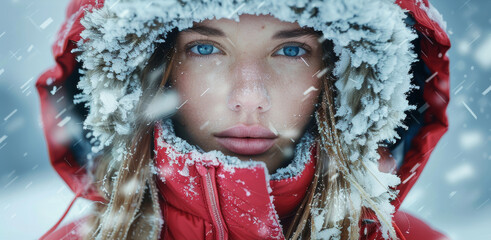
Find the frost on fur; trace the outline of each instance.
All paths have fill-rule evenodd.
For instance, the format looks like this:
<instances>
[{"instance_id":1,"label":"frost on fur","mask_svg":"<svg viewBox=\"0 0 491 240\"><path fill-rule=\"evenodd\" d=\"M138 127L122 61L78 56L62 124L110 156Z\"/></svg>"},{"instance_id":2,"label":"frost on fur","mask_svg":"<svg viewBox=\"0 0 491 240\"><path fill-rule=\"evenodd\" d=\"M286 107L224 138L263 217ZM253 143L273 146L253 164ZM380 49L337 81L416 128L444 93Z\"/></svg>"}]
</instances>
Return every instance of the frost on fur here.
<instances>
[{"instance_id":1,"label":"frost on fur","mask_svg":"<svg viewBox=\"0 0 491 240\"><path fill-rule=\"evenodd\" d=\"M156 43L164 41L166 33L174 29L183 30L202 20L228 18L237 21L240 14L270 14L283 21L296 22L302 27L306 26L323 32L323 37L332 41L335 46L334 50L339 59L333 73L338 79L334 85L339 95L335 98L337 126L348 157L355 165L354 178L380 209L385 209L379 213L390 219L393 209L389 208L391 195L388 189L398 184L397 177L380 173L374 165L379 157L376 151L380 142L385 140L394 141L398 137L395 129L402 126L406 111L415 108L407 103L406 95L411 89L409 70L416 57L412 50L411 41L417 37L404 23L405 13L391 0L296 0L278 1L246 0L228 1L210 0L206 1L178 0L155 1L151 0L107 0L102 8L87 12L81 22L84 27L77 51L82 52L77 59L83 63L82 76L78 85L82 92L75 100L83 103L90 109L83 126L90 130L95 141L93 151L97 152L110 145L115 137L129 134L133 131L136 117L134 113L142 94L140 79L141 72L155 48ZM326 236L337 232L333 230L325 232ZM382 224L384 232L391 226Z\"/></svg>"}]
</instances>

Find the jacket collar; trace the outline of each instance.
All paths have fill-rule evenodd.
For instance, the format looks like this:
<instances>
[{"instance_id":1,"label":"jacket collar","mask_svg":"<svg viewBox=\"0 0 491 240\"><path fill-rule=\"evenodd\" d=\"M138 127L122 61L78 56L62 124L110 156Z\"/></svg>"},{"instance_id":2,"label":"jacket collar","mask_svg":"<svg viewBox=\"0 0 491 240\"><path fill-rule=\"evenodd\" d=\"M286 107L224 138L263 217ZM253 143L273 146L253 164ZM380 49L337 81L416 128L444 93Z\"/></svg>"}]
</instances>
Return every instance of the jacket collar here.
<instances>
[{"instance_id":1,"label":"jacket collar","mask_svg":"<svg viewBox=\"0 0 491 240\"><path fill-rule=\"evenodd\" d=\"M205 152L198 147L190 144L175 135L173 130L172 121L169 119L155 126L155 164L157 175L160 180L157 184L166 202L176 208L207 220L213 221L206 212L206 206L201 206L206 201L206 180L200 177L205 176L207 170L213 177L213 186L217 189L222 217L230 232L234 232L234 225L249 225L248 229L267 226L269 236L277 235L282 236L280 219L287 217L298 207L311 183L315 170L315 149L314 138L310 133L306 133L297 144L292 162L287 166L278 170L270 176L265 163L256 161L242 161L235 157L225 155L218 151ZM266 229L258 229L259 233Z\"/></svg>"}]
</instances>

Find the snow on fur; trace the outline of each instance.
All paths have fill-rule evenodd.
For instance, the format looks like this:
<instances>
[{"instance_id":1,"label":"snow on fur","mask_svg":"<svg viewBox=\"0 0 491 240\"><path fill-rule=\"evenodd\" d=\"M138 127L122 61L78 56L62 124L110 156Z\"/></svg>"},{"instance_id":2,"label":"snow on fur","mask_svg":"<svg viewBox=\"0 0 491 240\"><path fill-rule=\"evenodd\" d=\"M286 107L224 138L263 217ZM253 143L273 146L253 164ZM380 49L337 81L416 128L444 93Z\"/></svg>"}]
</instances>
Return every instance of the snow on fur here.
<instances>
[{"instance_id":1,"label":"snow on fur","mask_svg":"<svg viewBox=\"0 0 491 240\"><path fill-rule=\"evenodd\" d=\"M355 179L382 211L385 218L390 219L394 210L389 203L392 196L388 189L398 184L400 180L395 176L379 172L376 163L379 157L376 151L380 142L384 140L394 141L398 138L395 128L403 126L402 121L406 116L405 111L412 109L406 98L407 93L415 87L410 84L410 66L416 57L412 50L411 41L417 37L404 23L405 15L403 10L392 1L386 0L291 0L284 1L242 0L231 1L204 0L200 1L182 0L107 0L102 8L87 13L81 22L85 28L77 51L82 51L78 59L83 63L83 75L78 85L83 92L77 98L76 102L84 102L90 110L83 127L91 130L97 143L92 150L97 152L110 145L116 135L127 135L134 129L135 111L142 93L139 76L160 38L175 28L181 30L191 27L193 23L208 19L228 18L237 21L240 14L270 14L283 21L292 22L323 32L324 38L332 40L339 59L333 73L338 79L335 84L338 94L335 100L337 125L347 156L360 168L354 174ZM384 233L391 228L390 224L382 224ZM360 161L369 169L362 168Z\"/></svg>"}]
</instances>

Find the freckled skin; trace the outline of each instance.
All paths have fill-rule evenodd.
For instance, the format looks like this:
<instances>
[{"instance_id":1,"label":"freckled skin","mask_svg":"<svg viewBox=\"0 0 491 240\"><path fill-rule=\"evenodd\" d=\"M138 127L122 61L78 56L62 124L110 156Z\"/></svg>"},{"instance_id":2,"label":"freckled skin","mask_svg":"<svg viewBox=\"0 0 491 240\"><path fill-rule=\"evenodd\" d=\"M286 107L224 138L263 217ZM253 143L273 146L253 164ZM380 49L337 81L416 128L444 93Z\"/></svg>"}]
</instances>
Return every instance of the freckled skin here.
<instances>
[{"instance_id":1,"label":"freckled skin","mask_svg":"<svg viewBox=\"0 0 491 240\"><path fill-rule=\"evenodd\" d=\"M207 151L219 150L228 155L236 156L243 160L251 159L265 162L270 173L291 160L291 154L285 156L285 152L291 152L313 118L315 107L320 91L310 91L305 97L304 92L311 87L320 88L320 79L313 75L323 67L321 58L322 50L316 36L304 36L285 39L272 39L273 34L281 30L290 30L300 28L297 23L283 22L269 15L241 15L239 23L228 19L202 21L199 25L220 29L225 33L226 37L207 36L191 31L178 33L176 58L171 73L171 85L179 94L182 102L187 101L178 111L174 118L177 135ZM279 134L274 146L263 154L251 156L238 155L222 147L213 135L240 123L247 125L261 125L269 129L274 128ZM308 65L302 59L278 54L286 46L292 46L292 43L305 43L309 49L302 57ZM217 48L220 52L203 56L185 49L187 45L199 40L199 44L210 44Z\"/></svg>"}]
</instances>

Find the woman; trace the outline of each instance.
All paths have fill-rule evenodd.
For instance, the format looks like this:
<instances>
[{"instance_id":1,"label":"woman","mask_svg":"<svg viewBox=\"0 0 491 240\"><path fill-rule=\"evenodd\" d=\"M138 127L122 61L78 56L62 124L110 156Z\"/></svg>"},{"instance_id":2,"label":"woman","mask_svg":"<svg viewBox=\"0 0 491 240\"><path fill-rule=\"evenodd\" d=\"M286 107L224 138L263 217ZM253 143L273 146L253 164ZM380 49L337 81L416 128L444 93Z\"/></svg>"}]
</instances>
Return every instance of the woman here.
<instances>
[{"instance_id":1,"label":"woman","mask_svg":"<svg viewBox=\"0 0 491 240\"><path fill-rule=\"evenodd\" d=\"M52 239L67 237L90 239L298 239L302 238L339 239L441 239L442 235L406 213L395 212L421 172L432 149L447 127L445 110L448 99L448 58L444 55L450 44L441 28L427 15L428 5L420 1L391 3L387 1L321 1L280 3L256 1L133 1L73 1L69 8L70 16L61 31L55 49L58 65L40 77L37 84L42 101L43 116L52 164L77 195L96 201L95 213L55 232L51 230L42 238ZM390 154L398 150L402 152L398 166ZM85 102L85 107L70 104L73 98L75 103ZM77 120L83 121L84 130L80 129ZM401 8L412 10L407 16ZM397 227L410 225L411 229Z\"/></svg>"}]
</instances>

